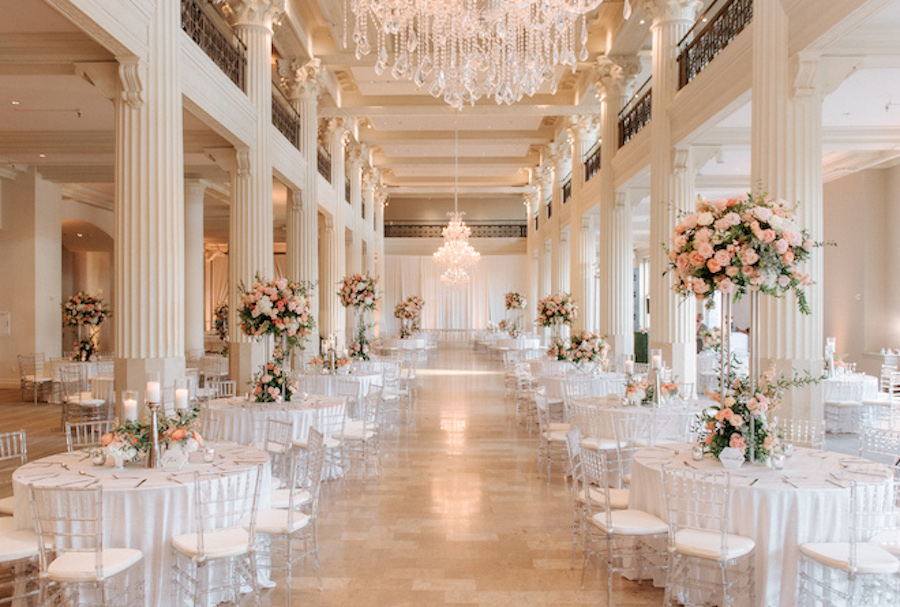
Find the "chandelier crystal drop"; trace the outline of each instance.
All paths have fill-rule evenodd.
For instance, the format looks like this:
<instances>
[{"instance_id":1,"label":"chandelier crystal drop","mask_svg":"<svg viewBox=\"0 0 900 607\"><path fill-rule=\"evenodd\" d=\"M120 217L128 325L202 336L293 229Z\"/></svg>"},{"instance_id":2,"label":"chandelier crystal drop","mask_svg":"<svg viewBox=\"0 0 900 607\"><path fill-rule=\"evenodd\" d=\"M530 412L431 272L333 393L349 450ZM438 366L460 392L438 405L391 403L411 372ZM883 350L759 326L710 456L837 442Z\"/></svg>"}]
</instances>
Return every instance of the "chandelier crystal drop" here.
<instances>
[{"instance_id":1,"label":"chandelier crystal drop","mask_svg":"<svg viewBox=\"0 0 900 607\"><path fill-rule=\"evenodd\" d=\"M380 76L387 68L395 80L410 80L419 88L427 85L429 93L458 109L483 97L493 97L498 104L512 104L526 95L534 95L543 83L548 83L555 94L558 78L557 67L568 67L574 72L579 62L588 60L586 14L597 7L603 0L346 0L344 31L348 32L347 12L355 18L352 36L357 60L375 50L376 54L375 72Z\"/></svg>"}]
</instances>

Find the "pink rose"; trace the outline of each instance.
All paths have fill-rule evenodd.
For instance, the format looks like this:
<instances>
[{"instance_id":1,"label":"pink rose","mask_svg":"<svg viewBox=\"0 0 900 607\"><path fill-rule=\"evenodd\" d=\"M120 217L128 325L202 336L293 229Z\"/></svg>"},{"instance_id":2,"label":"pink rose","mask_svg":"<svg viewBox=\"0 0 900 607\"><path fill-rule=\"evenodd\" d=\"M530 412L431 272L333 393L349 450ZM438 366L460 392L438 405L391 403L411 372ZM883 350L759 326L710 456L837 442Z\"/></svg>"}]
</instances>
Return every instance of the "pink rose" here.
<instances>
[{"instance_id":1,"label":"pink rose","mask_svg":"<svg viewBox=\"0 0 900 607\"><path fill-rule=\"evenodd\" d=\"M795 256L793 252L794 251L788 250L782 256L783 261L785 265L787 265L791 264L794 260Z\"/></svg>"},{"instance_id":2,"label":"pink rose","mask_svg":"<svg viewBox=\"0 0 900 607\"><path fill-rule=\"evenodd\" d=\"M704 280L696 280L693 284L693 289L696 294L701 295L709 291L710 287Z\"/></svg>"},{"instance_id":3,"label":"pink rose","mask_svg":"<svg viewBox=\"0 0 900 607\"><path fill-rule=\"evenodd\" d=\"M741 222L741 218L739 214L735 212L730 212L725 215L724 219L726 219L731 226L738 226Z\"/></svg>"},{"instance_id":4,"label":"pink rose","mask_svg":"<svg viewBox=\"0 0 900 607\"><path fill-rule=\"evenodd\" d=\"M715 208L715 209L720 212L724 211L728 206L728 200L724 198L720 198L712 202Z\"/></svg>"},{"instance_id":5,"label":"pink rose","mask_svg":"<svg viewBox=\"0 0 900 607\"><path fill-rule=\"evenodd\" d=\"M781 236L789 245L794 246L799 246L802 244L802 240L800 234L792 230L784 230Z\"/></svg>"},{"instance_id":6,"label":"pink rose","mask_svg":"<svg viewBox=\"0 0 900 607\"><path fill-rule=\"evenodd\" d=\"M778 279L778 285L783 288L786 288L790 283L790 277L789 277L785 275L781 275Z\"/></svg>"},{"instance_id":7,"label":"pink rose","mask_svg":"<svg viewBox=\"0 0 900 607\"><path fill-rule=\"evenodd\" d=\"M738 450L743 451L746 449L746 443L743 436L736 433L731 435L729 442L729 446Z\"/></svg>"},{"instance_id":8,"label":"pink rose","mask_svg":"<svg viewBox=\"0 0 900 607\"><path fill-rule=\"evenodd\" d=\"M699 251L695 250L690 252L688 257L690 262L693 266L700 266L704 264L706 259Z\"/></svg>"},{"instance_id":9,"label":"pink rose","mask_svg":"<svg viewBox=\"0 0 900 607\"><path fill-rule=\"evenodd\" d=\"M704 242L697 245L696 251L702 255L704 259L708 259L713 256L714 252L713 246L709 242Z\"/></svg>"},{"instance_id":10,"label":"pink rose","mask_svg":"<svg viewBox=\"0 0 900 607\"><path fill-rule=\"evenodd\" d=\"M714 226L716 230L724 231L730 228L731 225L726 217L723 217L715 221Z\"/></svg>"},{"instance_id":11,"label":"pink rose","mask_svg":"<svg viewBox=\"0 0 900 607\"><path fill-rule=\"evenodd\" d=\"M764 229L766 230L761 230L759 235L759 239L766 244L770 244L775 241L776 237L775 231L771 229Z\"/></svg>"},{"instance_id":12,"label":"pink rose","mask_svg":"<svg viewBox=\"0 0 900 607\"><path fill-rule=\"evenodd\" d=\"M747 266L751 266L759 261L759 256L755 249L749 247L744 249L740 252L739 256L743 265Z\"/></svg>"},{"instance_id":13,"label":"pink rose","mask_svg":"<svg viewBox=\"0 0 900 607\"><path fill-rule=\"evenodd\" d=\"M780 255L782 255L789 249L789 245L787 241L783 239L778 239L774 244L775 251Z\"/></svg>"},{"instance_id":14,"label":"pink rose","mask_svg":"<svg viewBox=\"0 0 900 607\"><path fill-rule=\"evenodd\" d=\"M706 266L708 270L714 274L718 274L721 270L721 266L713 257L706 262Z\"/></svg>"},{"instance_id":15,"label":"pink rose","mask_svg":"<svg viewBox=\"0 0 900 607\"><path fill-rule=\"evenodd\" d=\"M739 272L739 268L735 266L731 265L726 268L725 272L727 276L732 278L736 277Z\"/></svg>"},{"instance_id":16,"label":"pink rose","mask_svg":"<svg viewBox=\"0 0 900 607\"><path fill-rule=\"evenodd\" d=\"M732 257L727 250L721 250L715 252L714 259L723 267L728 266L731 262Z\"/></svg>"},{"instance_id":17,"label":"pink rose","mask_svg":"<svg viewBox=\"0 0 900 607\"><path fill-rule=\"evenodd\" d=\"M720 291L726 294L730 294L736 292L736 285L728 278L724 278L718 285Z\"/></svg>"}]
</instances>

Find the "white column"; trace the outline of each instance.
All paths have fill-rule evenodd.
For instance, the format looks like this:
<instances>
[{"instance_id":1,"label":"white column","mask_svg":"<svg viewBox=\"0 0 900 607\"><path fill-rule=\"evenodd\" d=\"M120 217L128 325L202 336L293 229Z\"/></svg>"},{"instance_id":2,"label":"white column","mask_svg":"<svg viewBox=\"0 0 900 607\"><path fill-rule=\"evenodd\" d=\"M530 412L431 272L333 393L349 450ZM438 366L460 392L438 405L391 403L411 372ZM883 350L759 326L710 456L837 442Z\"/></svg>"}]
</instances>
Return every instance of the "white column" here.
<instances>
[{"instance_id":1,"label":"white column","mask_svg":"<svg viewBox=\"0 0 900 607\"><path fill-rule=\"evenodd\" d=\"M184 211L182 103L178 71L178 37L180 33L180 5L175 2L157 2L149 10L155 11L149 21L147 55L140 58L119 58L119 75L123 91L116 98L115 217L114 247L116 322L116 389L120 393L124 390L137 390L142 401L148 373L158 373L164 385L170 385L184 373Z\"/></svg>"},{"instance_id":2,"label":"white column","mask_svg":"<svg viewBox=\"0 0 900 607\"><path fill-rule=\"evenodd\" d=\"M618 150L618 114L626 101L625 94L628 85L639 69L639 63L634 59L601 57L598 61L598 89L601 93L600 126L601 130L600 207L599 238L601 244L599 266L600 271L599 288L601 307L600 332L606 336L615 355L634 354L633 309L633 228L631 222L631 204L624 193L617 193L612 162Z\"/></svg>"},{"instance_id":3,"label":"white column","mask_svg":"<svg viewBox=\"0 0 900 607\"><path fill-rule=\"evenodd\" d=\"M677 211L688 211L694 201L677 199L674 181L673 142L668 110L677 90L677 44L693 24L694 17L701 4L698 0L642 0L642 5L653 18L652 31L652 61L653 69L651 121L652 128L651 147L651 243L667 242L677 221ZM662 349L665 361L671 365L676 375L686 380L695 377L696 359L695 327L693 309L671 290L671 275L664 275L668 262L662 246L653 243L650 252L650 348Z\"/></svg>"},{"instance_id":4,"label":"white column","mask_svg":"<svg viewBox=\"0 0 900 607\"><path fill-rule=\"evenodd\" d=\"M573 246L577 241L577 267L573 273L573 298L578 295L581 308L579 313L580 323L576 324L576 328L593 331L597 331L596 320L596 310L598 302L593 296L593 288L597 279L595 273L595 268L597 244L597 225L596 214L581 214L578 223L577 238L573 237ZM574 287L577 282L578 286L578 292Z\"/></svg>"},{"instance_id":5,"label":"white column","mask_svg":"<svg viewBox=\"0 0 900 607\"><path fill-rule=\"evenodd\" d=\"M335 224L332 216L325 216L323 228L319 240L319 252L321 281L320 286L321 297L320 319L321 335L326 336L336 334L338 330L337 319L335 315L335 302L339 306L337 295L339 276L337 271L336 252L338 248L335 235Z\"/></svg>"},{"instance_id":6,"label":"white column","mask_svg":"<svg viewBox=\"0 0 900 607\"><path fill-rule=\"evenodd\" d=\"M272 23L284 10L284 0L228 0L233 16L235 32L247 48L246 93L256 110L255 137L246 154L247 172L238 169L239 188L233 192L230 227L229 254L230 303L229 350L231 377L238 382L238 391L242 391L249 382L256 367L263 362L265 348L262 344L242 334L236 313L240 300L239 285L250 287L257 275L265 281L274 278L273 255L273 231L272 168L269 156L269 135L271 123L271 67Z\"/></svg>"},{"instance_id":7,"label":"white column","mask_svg":"<svg viewBox=\"0 0 900 607\"><path fill-rule=\"evenodd\" d=\"M286 273L289 278L296 280L301 271L301 267L304 262L304 257L308 256L309 243L303 241L303 210L304 204L302 192L298 190L291 190L287 206L286 219Z\"/></svg>"},{"instance_id":8,"label":"white column","mask_svg":"<svg viewBox=\"0 0 900 607\"><path fill-rule=\"evenodd\" d=\"M315 59L305 62L293 59L278 59L278 71L282 79L282 86L300 116L300 151L305 160L305 181L301 196L299 214L292 216L294 233L287 246L297 248L288 256L294 258L293 278L310 283L317 283L319 279L318 241L317 164L317 145L318 133L317 100L320 88L319 79L322 70L320 59ZM311 300L311 310L319 311L320 286L314 290ZM294 210L297 205L297 193L294 193Z\"/></svg>"},{"instance_id":9,"label":"white column","mask_svg":"<svg viewBox=\"0 0 900 607\"><path fill-rule=\"evenodd\" d=\"M375 241L374 251L372 252L373 260L374 276L381 278L385 276L385 266L386 262L385 255L384 216L384 208L387 203L387 194L385 190L377 188L373 191L372 200L372 212L374 213ZM386 311L380 306L376 311L375 318L375 323L374 336L378 339L381 329L381 320ZM380 181L380 176L377 176L376 183ZM377 174L377 169L372 169Z\"/></svg>"},{"instance_id":10,"label":"white column","mask_svg":"<svg viewBox=\"0 0 900 607\"><path fill-rule=\"evenodd\" d=\"M198 356L204 354L204 269L205 265L204 254L204 194L207 187L198 180L185 181L184 196L184 242L185 268L184 272L185 298L185 355Z\"/></svg>"},{"instance_id":11,"label":"white column","mask_svg":"<svg viewBox=\"0 0 900 607\"><path fill-rule=\"evenodd\" d=\"M363 228L360 216L360 208L362 204L362 168L364 163L368 158L368 151L366 146L354 140L349 143L347 158L346 175L350 180L350 197L347 217L347 222L352 228L352 244L348 249L349 259L347 265L347 273L364 272L365 268L362 257L362 240Z\"/></svg>"},{"instance_id":12,"label":"white column","mask_svg":"<svg viewBox=\"0 0 900 607\"><path fill-rule=\"evenodd\" d=\"M817 55L801 53L790 61L788 47L788 19L780 0L759 0L754 4L751 180L754 184L759 183L772 195L799 204L796 210L799 223L809 229L814 241L823 237L821 87L817 77L818 59ZM808 317L799 313L793 294L781 299L762 296L760 310L761 363L772 362L785 375L819 374L822 368L823 330L823 252L815 249L804 269L815 283L805 289L812 312ZM823 416L820 385L793 391L788 394L779 415L821 420Z\"/></svg>"},{"instance_id":13,"label":"white column","mask_svg":"<svg viewBox=\"0 0 900 607\"><path fill-rule=\"evenodd\" d=\"M332 183L335 195L334 204L335 213L334 220L334 235L331 267L333 278L330 284L326 285L330 292L324 294L332 309L331 313L333 322L332 331L338 338L338 343L345 344L344 339L346 332L347 317L346 310L340 303L338 298L335 294L338 288L338 282L348 273L347 264L346 221L347 205L344 200L345 155L344 148L347 132L344 122L340 119L331 119L328 124L329 141L332 155Z\"/></svg>"}]
</instances>

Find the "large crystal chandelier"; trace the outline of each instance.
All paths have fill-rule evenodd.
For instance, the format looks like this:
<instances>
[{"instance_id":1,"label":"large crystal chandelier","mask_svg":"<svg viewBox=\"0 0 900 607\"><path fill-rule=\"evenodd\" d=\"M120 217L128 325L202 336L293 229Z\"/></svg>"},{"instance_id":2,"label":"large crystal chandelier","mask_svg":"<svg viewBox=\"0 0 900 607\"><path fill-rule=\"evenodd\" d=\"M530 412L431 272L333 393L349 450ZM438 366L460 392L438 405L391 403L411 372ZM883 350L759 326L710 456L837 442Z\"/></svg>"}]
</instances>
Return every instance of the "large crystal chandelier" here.
<instances>
[{"instance_id":1,"label":"large crystal chandelier","mask_svg":"<svg viewBox=\"0 0 900 607\"><path fill-rule=\"evenodd\" d=\"M387 68L396 80L410 80L419 88L428 84L429 93L456 108L483 97L493 97L498 104L512 104L526 95L534 95L543 83L549 83L554 94L558 78L556 67L566 66L575 71L578 61L588 60L586 14L598 6L603 0L345 0L354 18L353 38L357 60L376 49L375 72L380 75Z\"/></svg>"},{"instance_id":2,"label":"large crystal chandelier","mask_svg":"<svg viewBox=\"0 0 900 607\"><path fill-rule=\"evenodd\" d=\"M447 266L440 279L446 283L452 285L468 282L470 278L468 271L477 265L481 255L469 244L468 240L471 235L471 230L462 220L463 213L458 212L458 178L459 174L458 161L458 127L455 131L454 148L455 165L454 170L454 211L447 214L450 218L448 225L442 229L443 244L433 255L434 261L440 266Z\"/></svg>"}]
</instances>

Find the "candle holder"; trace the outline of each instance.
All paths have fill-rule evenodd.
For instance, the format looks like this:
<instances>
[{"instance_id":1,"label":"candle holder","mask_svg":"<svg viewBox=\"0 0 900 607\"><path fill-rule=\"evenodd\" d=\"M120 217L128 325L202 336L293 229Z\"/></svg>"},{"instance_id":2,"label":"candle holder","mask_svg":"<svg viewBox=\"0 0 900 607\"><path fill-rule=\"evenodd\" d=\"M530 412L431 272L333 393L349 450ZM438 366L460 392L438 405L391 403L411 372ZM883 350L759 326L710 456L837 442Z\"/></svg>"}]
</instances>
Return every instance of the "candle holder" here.
<instances>
[{"instance_id":1,"label":"candle holder","mask_svg":"<svg viewBox=\"0 0 900 607\"><path fill-rule=\"evenodd\" d=\"M158 426L158 415L159 403L152 402L147 404L150 411L150 434L151 445L147 455L146 468L158 468L162 467L159 439Z\"/></svg>"}]
</instances>

